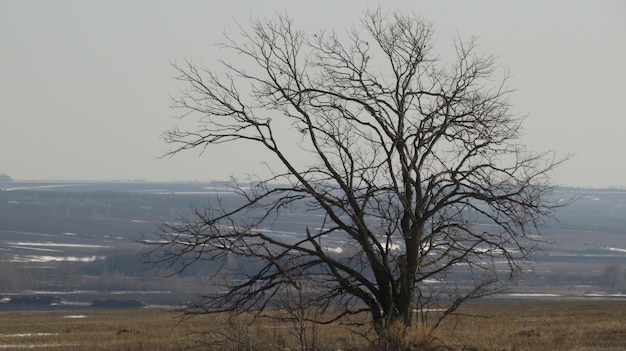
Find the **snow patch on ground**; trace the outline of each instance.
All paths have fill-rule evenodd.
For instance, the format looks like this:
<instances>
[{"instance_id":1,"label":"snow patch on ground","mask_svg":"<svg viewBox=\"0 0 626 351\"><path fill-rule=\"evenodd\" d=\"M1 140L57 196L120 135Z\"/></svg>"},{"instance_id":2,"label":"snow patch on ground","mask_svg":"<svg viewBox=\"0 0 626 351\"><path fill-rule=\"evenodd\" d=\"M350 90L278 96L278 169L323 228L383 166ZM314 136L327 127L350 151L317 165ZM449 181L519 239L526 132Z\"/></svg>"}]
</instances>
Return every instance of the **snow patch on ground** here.
<instances>
[{"instance_id":1,"label":"snow patch on ground","mask_svg":"<svg viewBox=\"0 0 626 351\"><path fill-rule=\"evenodd\" d=\"M23 263L36 263L59 262L93 262L106 259L106 256L96 256L98 255L80 257L78 256L58 256L36 255L25 255L21 256L16 256L8 262Z\"/></svg>"},{"instance_id":2,"label":"snow patch on ground","mask_svg":"<svg viewBox=\"0 0 626 351\"><path fill-rule=\"evenodd\" d=\"M0 334L0 337L8 338L11 337L24 337L43 336L49 336L60 335L57 333L19 333L15 334Z\"/></svg>"}]
</instances>

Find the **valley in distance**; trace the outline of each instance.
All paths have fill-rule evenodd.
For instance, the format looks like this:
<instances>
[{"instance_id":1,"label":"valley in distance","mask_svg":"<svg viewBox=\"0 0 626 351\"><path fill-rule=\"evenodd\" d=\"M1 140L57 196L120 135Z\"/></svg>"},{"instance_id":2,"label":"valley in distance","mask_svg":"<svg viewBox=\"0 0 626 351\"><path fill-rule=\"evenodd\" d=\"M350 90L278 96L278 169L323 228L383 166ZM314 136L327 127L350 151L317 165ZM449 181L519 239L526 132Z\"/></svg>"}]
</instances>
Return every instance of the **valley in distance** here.
<instances>
[{"instance_id":1,"label":"valley in distance","mask_svg":"<svg viewBox=\"0 0 626 351\"><path fill-rule=\"evenodd\" d=\"M181 182L163 183L141 182L13 182L0 182L0 261L3 267L0 273L0 310L40 308L113 307L135 307L142 305L184 305L200 294L213 293L209 275L217 266L208 261L195 265L180 274L174 274L176 267L150 267L145 264L143 254L148 248L141 243L142 238L149 238L161 221L174 221L180 215L184 215L193 207L203 207L218 198L226 206L236 203L237 198L228 182ZM550 220L541 228L545 244L533 257L533 268L511 283L506 292L484 299L488 301L518 299L626 299L626 191L619 189L587 189L562 187L553 194L561 199L577 199L572 205L556 210L556 220ZM315 228L320 217L294 207L286 220L280 217L270 227L258 229L280 236L297 236L304 227ZM342 242L328 241L328 249L338 253L343 251Z\"/></svg>"}]
</instances>

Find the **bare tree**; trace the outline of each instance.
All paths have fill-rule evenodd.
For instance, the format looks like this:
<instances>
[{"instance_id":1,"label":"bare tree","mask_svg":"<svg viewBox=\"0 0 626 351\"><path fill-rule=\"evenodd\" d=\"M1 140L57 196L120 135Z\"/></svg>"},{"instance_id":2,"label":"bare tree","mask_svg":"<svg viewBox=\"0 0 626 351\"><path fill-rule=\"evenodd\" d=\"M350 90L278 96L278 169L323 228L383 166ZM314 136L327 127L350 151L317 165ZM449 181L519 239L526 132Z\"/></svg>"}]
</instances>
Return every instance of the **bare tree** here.
<instances>
[{"instance_id":1,"label":"bare tree","mask_svg":"<svg viewBox=\"0 0 626 351\"><path fill-rule=\"evenodd\" d=\"M550 201L550 173L560 162L550 153L535 153L518 142L523 118L510 112L506 74L494 84L497 69L494 57L477 53L475 41L453 40L456 56L447 64L433 54L432 26L421 19L398 13L388 16L378 11L365 13L360 26L342 33L322 31L311 35L297 29L288 17L253 22L250 31L240 27L240 38L227 37L221 48L249 61L241 67L222 59L223 74L190 63L174 66L189 89L173 102L185 118L197 117L197 130L172 129L163 134L172 147L168 156L190 149L204 150L215 144L242 143L268 151L268 162L275 162L270 176L236 188L243 201L237 205L212 204L175 223L164 223L152 260L184 268L200 260L255 263L245 267L228 265L237 279L230 279L222 294L207 294L190 313L209 313L223 311L253 311L260 315L287 286L299 289L298 281L305 275L315 288L306 292L309 303L330 308L315 322L326 323L353 313L368 311L379 331L396 320L410 326L416 311L426 313L428 306L446 304L446 316L467 300L497 291L506 280L520 271L537 245L533 238L542 220L560 204ZM262 230L278 217L296 207L324 215L318 226L299 228L301 235L285 239Z\"/></svg>"}]
</instances>

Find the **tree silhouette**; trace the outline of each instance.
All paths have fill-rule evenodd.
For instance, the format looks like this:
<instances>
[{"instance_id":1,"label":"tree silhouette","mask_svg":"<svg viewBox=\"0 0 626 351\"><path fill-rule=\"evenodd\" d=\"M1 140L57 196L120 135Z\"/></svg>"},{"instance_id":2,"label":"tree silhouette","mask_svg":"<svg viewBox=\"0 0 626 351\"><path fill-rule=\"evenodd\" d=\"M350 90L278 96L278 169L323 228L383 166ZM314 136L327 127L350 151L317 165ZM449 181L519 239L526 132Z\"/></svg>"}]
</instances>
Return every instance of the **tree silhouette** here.
<instances>
[{"instance_id":1,"label":"tree silhouette","mask_svg":"<svg viewBox=\"0 0 626 351\"><path fill-rule=\"evenodd\" d=\"M378 11L365 13L359 26L340 34L324 30L311 35L297 29L287 15L264 21L253 21L250 31L240 27L240 38L227 37L220 47L248 61L239 67L224 58L221 73L188 62L173 65L189 89L173 100L176 108L182 109L181 118L197 118L197 129L186 130L174 128L164 133L165 140L173 146L168 156L190 149L209 150L213 144L243 143L269 151L268 162L274 162L271 176L235 187L242 203L214 203L172 223L164 223L152 255L153 262L175 265L182 269L200 260L222 262L237 279L228 279L221 294L207 294L188 313L210 313L224 311L246 311L262 314L275 298L307 278L306 303L320 307L341 306L316 315L316 322L324 323L367 310L379 332L395 320L410 325L433 304L446 304L445 316L469 299L498 291L504 282L522 270L536 246L537 225L560 204L550 200L550 172L562 162L549 153L535 153L518 142L523 117L511 113L506 75L497 83L494 57L477 53L475 40L454 39L455 59L447 64L433 54L432 25L416 17L397 13L388 16ZM262 230L295 207L322 215L319 225L299 228L300 236L280 237ZM233 258L247 263L233 272Z\"/></svg>"}]
</instances>

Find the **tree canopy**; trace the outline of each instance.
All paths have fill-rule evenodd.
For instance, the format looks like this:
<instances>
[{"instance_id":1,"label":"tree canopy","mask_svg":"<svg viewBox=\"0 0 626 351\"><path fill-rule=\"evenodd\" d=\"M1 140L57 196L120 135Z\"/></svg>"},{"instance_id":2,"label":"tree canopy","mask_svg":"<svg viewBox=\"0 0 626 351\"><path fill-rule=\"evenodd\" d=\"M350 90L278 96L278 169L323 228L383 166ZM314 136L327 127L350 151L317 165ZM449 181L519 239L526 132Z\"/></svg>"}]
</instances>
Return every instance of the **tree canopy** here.
<instances>
[{"instance_id":1,"label":"tree canopy","mask_svg":"<svg viewBox=\"0 0 626 351\"><path fill-rule=\"evenodd\" d=\"M289 291L301 291L307 305L338 308L314 321L328 322L353 313L368 311L379 330L397 319L408 325L430 304L445 304L447 316L466 300L499 291L503 282L521 271L535 247L539 224L560 204L551 200L550 172L561 163L550 153L536 153L519 142L523 117L511 112L506 70L500 78L495 58L478 52L476 40L453 39L455 57L443 62L434 50L433 25L415 16L375 11L365 13L360 24L342 33L324 30L311 34L298 29L288 16L251 22L251 29L240 28L239 37L228 36L219 47L235 57L247 59L240 67L224 58L214 70L188 62L173 65L188 89L174 99L174 106L182 110L181 118L195 118L196 129L169 129L164 135L172 155L190 149L206 150L210 160L212 144L242 143L268 151L272 175L237 188L242 202L235 204L214 203L172 223L164 223L152 261L185 267L200 260L216 261L237 271L237 279L223 280L224 290L219 294L207 294L189 313L209 313L221 311L253 311L262 316L265 308ZM296 206L321 215L319 225L299 228L299 235L285 239L262 230ZM329 250L330 243L342 243L341 252ZM255 262L254 268L240 266L236 262Z\"/></svg>"}]
</instances>

